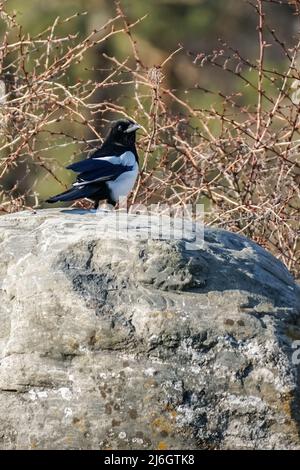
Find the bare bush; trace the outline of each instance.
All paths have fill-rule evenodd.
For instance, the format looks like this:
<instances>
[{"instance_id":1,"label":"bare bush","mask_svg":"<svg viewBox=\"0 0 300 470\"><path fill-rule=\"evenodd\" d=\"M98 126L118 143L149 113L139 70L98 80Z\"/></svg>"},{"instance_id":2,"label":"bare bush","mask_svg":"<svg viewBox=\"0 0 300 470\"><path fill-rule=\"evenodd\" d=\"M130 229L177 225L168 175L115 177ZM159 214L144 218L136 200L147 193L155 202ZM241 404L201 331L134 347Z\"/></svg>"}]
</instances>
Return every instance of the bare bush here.
<instances>
[{"instance_id":1,"label":"bare bush","mask_svg":"<svg viewBox=\"0 0 300 470\"><path fill-rule=\"evenodd\" d=\"M237 49L220 42L220 48L209 54L185 50L180 46L162 63L149 69L144 65L133 36L135 23L131 24L117 3L116 15L98 30L79 41L76 35L60 37L57 31L62 20L57 19L48 29L35 37L24 35L16 17L8 14L2 5L0 12L1 17L6 26L0 51L1 157L1 211L9 212L42 205L39 195L42 182L48 180L65 187L61 169L64 163L59 159L59 149L69 147L72 158L98 144L101 139L96 122L105 122L113 116L129 116L144 126L144 132L139 141L139 152L142 158L140 177L131 198L131 202L172 204L173 208L201 202L206 206L206 223L244 234L270 250L287 265L292 272L299 276L299 181L299 125L300 79L298 60L300 43L295 40L293 46L286 46L268 23L264 10L265 4L279 4L283 2L258 0L253 5L258 17L257 42L259 51L257 61L244 58ZM209 67L219 73L229 74L240 83L239 90L231 93L202 89L203 93L209 93L211 106L206 109L195 106L189 98L189 90L185 94L169 89L164 83L164 72L170 62L175 60L178 53L187 55L196 68ZM124 35L131 46L132 54L124 60L102 53L106 66L103 80L76 80L70 85L65 81L74 63L82 62L90 49L97 47L115 35ZM279 48L284 56L279 69L269 69L265 59L270 48ZM119 99L97 99L99 90L105 90L105 96L109 96L110 90L118 90ZM245 87L251 88L256 103L249 103L242 97ZM291 1L291 14L299 16L299 1ZM201 90L201 84L195 84L194 89ZM125 88L130 98L123 96Z\"/></svg>"}]
</instances>

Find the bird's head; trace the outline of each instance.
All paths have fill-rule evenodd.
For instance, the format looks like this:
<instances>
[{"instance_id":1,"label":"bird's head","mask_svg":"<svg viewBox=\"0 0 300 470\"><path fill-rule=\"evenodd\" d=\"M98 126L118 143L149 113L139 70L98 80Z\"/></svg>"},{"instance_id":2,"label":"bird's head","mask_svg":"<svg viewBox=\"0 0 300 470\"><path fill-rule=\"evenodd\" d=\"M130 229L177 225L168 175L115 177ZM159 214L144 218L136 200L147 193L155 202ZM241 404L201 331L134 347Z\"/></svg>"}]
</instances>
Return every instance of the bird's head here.
<instances>
[{"instance_id":1,"label":"bird's head","mask_svg":"<svg viewBox=\"0 0 300 470\"><path fill-rule=\"evenodd\" d=\"M134 145L136 136L136 132L141 126L131 120L127 119L120 119L111 123L111 128L109 134L109 138L116 143L126 146Z\"/></svg>"}]
</instances>

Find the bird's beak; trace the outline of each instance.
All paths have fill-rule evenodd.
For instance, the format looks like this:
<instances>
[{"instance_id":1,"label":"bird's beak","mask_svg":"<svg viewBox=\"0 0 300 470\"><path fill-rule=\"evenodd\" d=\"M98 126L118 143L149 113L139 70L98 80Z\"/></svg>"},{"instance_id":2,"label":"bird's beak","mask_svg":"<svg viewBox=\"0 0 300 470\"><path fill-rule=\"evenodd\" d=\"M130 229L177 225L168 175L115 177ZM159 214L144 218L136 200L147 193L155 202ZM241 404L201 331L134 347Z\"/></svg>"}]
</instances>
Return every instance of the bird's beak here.
<instances>
[{"instance_id":1,"label":"bird's beak","mask_svg":"<svg viewBox=\"0 0 300 470\"><path fill-rule=\"evenodd\" d=\"M130 133L135 131L141 128L141 126L136 123L132 123L134 124L130 124L128 128L123 132L127 133Z\"/></svg>"}]
</instances>

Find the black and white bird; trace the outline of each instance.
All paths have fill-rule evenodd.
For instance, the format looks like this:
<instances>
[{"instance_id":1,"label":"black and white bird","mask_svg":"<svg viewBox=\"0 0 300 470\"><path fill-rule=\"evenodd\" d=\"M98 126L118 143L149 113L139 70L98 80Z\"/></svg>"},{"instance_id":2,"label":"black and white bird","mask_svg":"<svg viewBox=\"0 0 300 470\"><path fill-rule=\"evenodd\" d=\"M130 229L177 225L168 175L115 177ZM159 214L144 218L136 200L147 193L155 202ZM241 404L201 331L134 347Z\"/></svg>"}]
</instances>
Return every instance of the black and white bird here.
<instances>
[{"instance_id":1,"label":"black and white bird","mask_svg":"<svg viewBox=\"0 0 300 470\"><path fill-rule=\"evenodd\" d=\"M88 158L75 163L70 164L66 168L78 173L76 181L71 188L64 192L55 196L49 198L46 202L53 203L60 201L72 201L83 198L87 198L94 201L94 208L97 209L101 200L107 200L108 203L115 206L120 197L127 196L131 191L135 183L139 169L139 160L135 144L136 132L141 126L128 119L121 119L116 121L112 122L110 130L101 147L93 152Z\"/></svg>"}]
</instances>

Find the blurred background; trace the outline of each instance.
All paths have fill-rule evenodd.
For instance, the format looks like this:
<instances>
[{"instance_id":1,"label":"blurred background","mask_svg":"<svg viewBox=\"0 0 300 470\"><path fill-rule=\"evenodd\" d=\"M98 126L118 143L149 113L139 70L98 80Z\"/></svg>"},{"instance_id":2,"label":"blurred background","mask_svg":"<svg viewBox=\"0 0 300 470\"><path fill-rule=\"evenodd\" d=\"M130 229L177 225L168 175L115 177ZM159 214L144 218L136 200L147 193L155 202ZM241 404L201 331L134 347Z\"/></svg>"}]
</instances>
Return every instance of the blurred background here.
<instances>
[{"instance_id":1,"label":"blurred background","mask_svg":"<svg viewBox=\"0 0 300 470\"><path fill-rule=\"evenodd\" d=\"M147 15L134 29L133 33L138 45L139 52L144 64L149 67L159 64L181 44L184 48L183 52L177 55L176 60L171 62L165 73L165 81L173 88L184 90L194 86L197 81L204 87L226 91L233 89L232 77L214 73L204 69L199 73L187 56L186 51L207 53L217 48L224 42L239 50L242 55L250 59L257 57L258 49L257 28L257 17L254 9L247 0L149 0L144 2L139 0L122 0L121 5L127 17L132 22ZM30 0L26 2L22 0L9 0L4 3L9 11L15 11L24 33L29 32L32 36L40 33L53 23L57 17L66 18L77 13L88 13L58 27L60 35L78 33L79 40L83 38L95 28L99 28L116 13L116 4L111 0ZM297 32L298 18L293 13L292 2L282 1L280 6L273 3L264 5L267 21L271 28L276 30L279 38L287 45L293 44L293 33ZM117 55L120 60L132 53L130 45L122 36L116 36L91 52L84 65L96 68L103 63L101 52ZM269 50L267 60L270 66L283 67L284 55L278 48ZM88 78L90 74L83 71L81 63L67 78L71 81L79 77ZM195 99L200 100L206 99L198 93ZM98 74L98 80L102 75Z\"/></svg>"},{"instance_id":2,"label":"blurred background","mask_svg":"<svg viewBox=\"0 0 300 470\"><path fill-rule=\"evenodd\" d=\"M258 20L255 8L246 0L130 0L123 0L120 4L129 23L142 19L133 29L132 34L144 72L163 63L169 55L182 46L181 50L163 68L163 85L192 107L199 109L207 109L211 106L222 108L222 97L208 92L221 92L222 96L233 94L238 105L255 107L257 103L257 90L241 80L235 74L214 69L208 61L200 68L199 63L195 64L195 57L212 53L216 50L229 49L238 50L241 55L256 65L259 52L257 25ZM25 39L27 34L33 38L46 31L43 37L47 37L50 26L56 22L54 35L58 37L73 37L73 43L81 43L94 29L98 29L115 16L118 3L111 0L16 0L7 0L4 4L6 11L16 18ZM86 51L77 63L73 61L60 81L69 88L81 81L99 83L109 75L111 64L105 60L104 53L123 62L128 56L131 67L135 67L132 45L124 34L116 34L107 40ZM288 47L294 44L299 18L294 15L293 2L285 1L279 3L264 3L267 26L276 31L278 39ZM134 113L132 97L134 93L134 86L124 74L118 77L123 83L99 88L93 95L93 103L109 102L126 109L129 115ZM108 120L122 116L109 112L93 115L93 129L97 131L98 136L87 126L80 126L71 119L60 122L60 129L79 142L95 139L106 134ZM269 70L284 71L287 64L286 55L269 32L265 30L265 40L274 46L265 49L265 65ZM63 165L74 157L74 146L70 145L61 148L55 156L59 164L58 173L68 184L72 179L71 173L63 171ZM0 16L0 35L8 34L10 42L17 41L20 34L17 28L10 30ZM10 189L24 168L19 169L9 173L4 180L4 188ZM19 58L13 49L3 60L6 69L3 75L10 72L10 64L21 59L19 50ZM37 180L36 189L40 196L40 205L49 192L49 185L43 181L41 185ZM34 67L35 52L30 50L26 59L27 70ZM257 72L249 67L243 71L245 78L256 81ZM61 183L50 178L52 191L61 190ZM170 111L183 112L175 101L169 101ZM23 193L28 184L26 176L19 185L19 193ZM51 158L54 154L45 150L42 155ZM75 147L76 157L83 147ZM47 147L39 140L41 150ZM19 67L18 76L25 74ZM264 83L267 90L272 84ZM43 169L30 168L35 172ZM51 53L56 53L51 46ZM46 173L46 182L49 177Z\"/></svg>"},{"instance_id":3,"label":"blurred background","mask_svg":"<svg viewBox=\"0 0 300 470\"><path fill-rule=\"evenodd\" d=\"M211 68L209 62L199 69L199 64L195 65L193 59L198 54L208 54L217 49L228 48L237 49L242 56L256 63L258 52L257 14L254 7L246 0L152 0L144 1L134 0L122 0L121 6L129 22L144 18L134 27L132 32L144 70L161 64L180 44L183 48L164 68L164 86L189 103L192 107L203 108L218 104L218 97L213 97L203 90L216 92L220 91L224 95L240 93L239 104L255 106L257 101L257 91L241 81L237 76ZM55 36L76 36L76 43L80 42L95 29L99 28L116 15L117 4L111 0L28 0L7 0L4 4L6 10L16 17L24 35L37 36L58 20L55 30ZM125 35L119 34L87 51L78 63L72 63L63 78L63 83L70 87L80 80L100 82L106 77L110 64L106 63L102 53L117 57L120 62L128 57L133 58L132 47ZM264 6L267 26L275 30L279 40L288 46L293 45L299 19L294 13L293 1L281 1L280 4L266 2ZM133 85L123 86L103 87L95 92L93 98L94 102L108 101L126 106L130 115L131 98L133 94ZM277 45L265 50L265 62L268 69L284 70L286 66L286 53ZM96 137L88 128L83 129L69 122L62 124L68 132L79 139L92 139ZM101 134L105 133L107 121L94 116L94 127ZM61 148L60 158L63 164L70 156L69 148ZM2 38L7 29L7 24L0 20L0 34ZM245 76L250 79L257 73L250 68L244 71ZM270 33L266 32L266 40L274 45L274 41ZM28 67L32 66L34 55L32 52L28 59ZM17 40L17 31L12 31L10 38ZM13 62L12 51L4 64L8 61ZM67 17L72 17L71 21L63 22ZM177 111L176 103L169 103ZM11 181L15 177L11 173Z\"/></svg>"}]
</instances>

